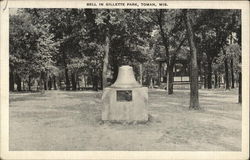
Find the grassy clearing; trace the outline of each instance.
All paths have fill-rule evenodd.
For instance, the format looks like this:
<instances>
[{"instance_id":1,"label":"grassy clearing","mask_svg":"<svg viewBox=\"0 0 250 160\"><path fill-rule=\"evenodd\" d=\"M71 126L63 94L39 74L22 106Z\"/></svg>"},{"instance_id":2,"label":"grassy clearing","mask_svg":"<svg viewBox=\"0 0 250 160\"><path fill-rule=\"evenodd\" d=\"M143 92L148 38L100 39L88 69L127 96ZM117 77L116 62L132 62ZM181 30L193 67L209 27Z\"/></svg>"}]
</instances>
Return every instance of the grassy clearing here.
<instances>
[{"instance_id":1,"label":"grassy clearing","mask_svg":"<svg viewBox=\"0 0 250 160\"><path fill-rule=\"evenodd\" d=\"M100 123L101 107L101 92L83 91L77 92L55 91L49 91L42 95L39 93L30 93L10 94L10 150L30 150L43 151L47 150L62 151L69 150L73 151L96 150L122 150L129 151L133 150L144 151L142 150L189 151L197 150L204 151L241 151L241 105L237 104L237 90L226 91L222 90L200 90L200 103L204 110L194 111L188 109L189 99L189 90L177 89L173 95L167 95L165 90L149 90L149 113L152 117L152 121L146 124L126 125L104 123Z\"/></svg>"}]
</instances>

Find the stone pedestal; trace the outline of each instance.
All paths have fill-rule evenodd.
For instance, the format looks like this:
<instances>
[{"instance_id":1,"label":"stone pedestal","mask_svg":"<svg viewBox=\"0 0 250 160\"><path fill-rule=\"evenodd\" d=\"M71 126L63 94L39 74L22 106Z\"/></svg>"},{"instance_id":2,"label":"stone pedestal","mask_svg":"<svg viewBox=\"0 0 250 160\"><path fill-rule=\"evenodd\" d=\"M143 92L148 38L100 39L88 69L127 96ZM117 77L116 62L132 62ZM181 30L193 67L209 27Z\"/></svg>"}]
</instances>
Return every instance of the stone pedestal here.
<instances>
[{"instance_id":1,"label":"stone pedestal","mask_svg":"<svg viewBox=\"0 0 250 160\"><path fill-rule=\"evenodd\" d=\"M148 121L148 114L147 110L148 98L148 88L146 87L117 88L113 87L108 87L104 89L104 91L102 97L103 106L102 111L102 120L106 121L123 122L144 122Z\"/></svg>"}]
</instances>

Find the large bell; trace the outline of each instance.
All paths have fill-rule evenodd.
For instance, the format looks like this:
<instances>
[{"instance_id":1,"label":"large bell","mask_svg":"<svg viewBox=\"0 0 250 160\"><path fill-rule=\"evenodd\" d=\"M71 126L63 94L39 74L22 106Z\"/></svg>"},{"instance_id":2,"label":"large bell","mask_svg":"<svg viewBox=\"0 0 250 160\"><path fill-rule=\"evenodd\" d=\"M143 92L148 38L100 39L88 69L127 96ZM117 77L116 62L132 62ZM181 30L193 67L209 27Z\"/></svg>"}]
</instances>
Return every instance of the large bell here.
<instances>
[{"instance_id":1,"label":"large bell","mask_svg":"<svg viewBox=\"0 0 250 160\"><path fill-rule=\"evenodd\" d=\"M111 87L120 88L128 88L141 87L141 86L136 80L134 76L133 68L131 66L125 65L120 67L119 66L119 70L117 78L115 82Z\"/></svg>"}]
</instances>

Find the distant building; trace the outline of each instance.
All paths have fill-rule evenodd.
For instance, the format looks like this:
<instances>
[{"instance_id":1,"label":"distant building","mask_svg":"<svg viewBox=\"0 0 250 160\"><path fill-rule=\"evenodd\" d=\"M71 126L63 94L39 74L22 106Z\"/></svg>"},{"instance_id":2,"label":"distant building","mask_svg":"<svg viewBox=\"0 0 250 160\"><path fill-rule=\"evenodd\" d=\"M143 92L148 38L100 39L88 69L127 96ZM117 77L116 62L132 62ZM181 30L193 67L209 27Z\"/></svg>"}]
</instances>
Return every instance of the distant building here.
<instances>
[{"instance_id":1,"label":"distant building","mask_svg":"<svg viewBox=\"0 0 250 160\"><path fill-rule=\"evenodd\" d=\"M174 73L174 82L190 82L189 77L189 56L188 58L189 52L188 54L189 50L187 49L180 49L180 50L177 54L173 71ZM159 80L161 85L161 83L165 83L167 82L167 78L166 71L167 71L166 58L164 54L161 54L156 60L159 64L159 75L158 82ZM170 51L170 55L176 54L174 52L174 51Z\"/></svg>"}]
</instances>

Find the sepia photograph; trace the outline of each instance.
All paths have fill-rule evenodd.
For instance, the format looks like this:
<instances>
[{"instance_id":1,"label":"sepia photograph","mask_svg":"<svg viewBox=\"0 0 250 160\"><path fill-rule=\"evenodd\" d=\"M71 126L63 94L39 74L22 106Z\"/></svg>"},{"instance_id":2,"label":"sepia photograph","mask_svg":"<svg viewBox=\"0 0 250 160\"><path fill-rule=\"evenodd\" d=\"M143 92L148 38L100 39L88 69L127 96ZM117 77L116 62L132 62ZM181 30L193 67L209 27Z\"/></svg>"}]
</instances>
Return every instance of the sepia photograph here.
<instances>
[{"instance_id":1,"label":"sepia photograph","mask_svg":"<svg viewBox=\"0 0 250 160\"><path fill-rule=\"evenodd\" d=\"M242 153L245 143L243 135L243 121L245 113L243 106L247 107L249 96L244 90L249 91L249 82L248 69L249 52L243 54L243 48L250 48L243 38L249 35L243 33L243 26L249 29L249 25L243 25L242 8L168 8L169 4L163 1L158 3L144 2L110 2L100 1L85 3L86 7L5 7L8 12L8 60L4 59L6 68L5 84L8 96L7 111L8 122L7 135L7 151L94 151L114 151L114 156L116 151L166 151L215 152L229 152ZM228 159L225 156L216 159Z\"/></svg>"}]
</instances>

